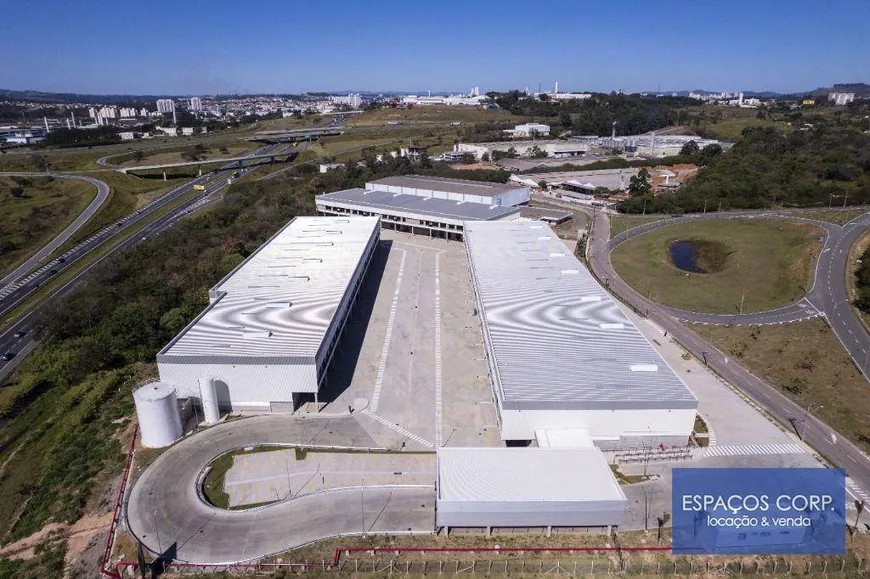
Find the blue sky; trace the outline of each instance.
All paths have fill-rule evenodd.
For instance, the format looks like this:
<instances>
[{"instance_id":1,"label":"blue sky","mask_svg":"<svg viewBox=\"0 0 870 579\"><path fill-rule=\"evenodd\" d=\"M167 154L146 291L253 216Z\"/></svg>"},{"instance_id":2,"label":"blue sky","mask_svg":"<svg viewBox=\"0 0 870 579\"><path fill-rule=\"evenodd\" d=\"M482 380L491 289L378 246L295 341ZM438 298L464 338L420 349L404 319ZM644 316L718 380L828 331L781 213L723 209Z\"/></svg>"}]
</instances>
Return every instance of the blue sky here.
<instances>
[{"instance_id":1,"label":"blue sky","mask_svg":"<svg viewBox=\"0 0 870 579\"><path fill-rule=\"evenodd\" d=\"M191 94L365 90L454 91L479 85L483 91L552 85L558 79L561 90L678 90L682 89L799 91L840 82L870 82L870 0L729 0L647 0L452 1L300 0L230 2L223 0L140 1L0 0L0 88L119 94Z\"/></svg>"}]
</instances>

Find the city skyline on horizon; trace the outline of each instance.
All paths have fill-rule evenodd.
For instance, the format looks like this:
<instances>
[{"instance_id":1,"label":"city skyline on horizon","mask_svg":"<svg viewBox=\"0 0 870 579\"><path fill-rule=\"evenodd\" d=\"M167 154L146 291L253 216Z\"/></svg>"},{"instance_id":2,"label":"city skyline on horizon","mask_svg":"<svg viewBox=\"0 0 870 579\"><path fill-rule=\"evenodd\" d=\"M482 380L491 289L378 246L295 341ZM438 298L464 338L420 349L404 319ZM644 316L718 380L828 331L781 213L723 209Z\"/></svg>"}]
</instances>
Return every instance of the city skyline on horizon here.
<instances>
[{"instance_id":1,"label":"city skyline on horizon","mask_svg":"<svg viewBox=\"0 0 870 579\"><path fill-rule=\"evenodd\" d=\"M807 1L754 4L739 0L725 12L718 6L688 4L679 0L658 3L630 2L616 7L555 1L536 20L533 8L518 12L488 1L469 5L447 1L435 10L388 0L374 6L340 2L335 13L325 13L316 6L266 2L241 14L237 4L226 0L203 5L156 2L152 10L172 17L144 25L139 34L131 34L128 9L105 1L90 2L86 9L57 0L45 0L35 5L4 2L5 21L16 25L0 25L9 55L0 76L0 87L13 90L111 95L187 95L328 92L462 92L477 84L483 91L551 87L557 79L563 91L625 92L711 90L794 93L845 82L861 82L866 74L860 54L870 54L870 39L861 26L870 16L870 5L859 0L838 0L823 6Z\"/></svg>"}]
</instances>

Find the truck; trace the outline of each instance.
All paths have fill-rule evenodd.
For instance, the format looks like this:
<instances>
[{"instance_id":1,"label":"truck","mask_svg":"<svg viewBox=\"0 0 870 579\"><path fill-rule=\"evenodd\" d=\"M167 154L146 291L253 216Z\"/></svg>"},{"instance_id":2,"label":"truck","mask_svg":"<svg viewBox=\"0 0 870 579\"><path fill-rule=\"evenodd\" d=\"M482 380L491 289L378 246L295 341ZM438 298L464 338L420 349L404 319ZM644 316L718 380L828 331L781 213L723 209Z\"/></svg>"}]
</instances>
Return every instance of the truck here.
<instances>
[{"instance_id":1,"label":"truck","mask_svg":"<svg viewBox=\"0 0 870 579\"><path fill-rule=\"evenodd\" d=\"M204 191L205 189L205 185L201 184L196 184L193 186L193 190L198 191Z\"/></svg>"}]
</instances>

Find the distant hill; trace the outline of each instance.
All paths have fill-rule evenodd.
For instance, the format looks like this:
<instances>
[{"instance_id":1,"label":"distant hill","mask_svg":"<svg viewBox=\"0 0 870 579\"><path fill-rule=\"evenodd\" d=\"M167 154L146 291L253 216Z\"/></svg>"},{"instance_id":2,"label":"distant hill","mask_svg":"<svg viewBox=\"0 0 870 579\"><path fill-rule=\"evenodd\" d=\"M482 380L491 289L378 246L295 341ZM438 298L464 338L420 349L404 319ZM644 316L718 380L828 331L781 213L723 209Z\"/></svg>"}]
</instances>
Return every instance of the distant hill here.
<instances>
[{"instance_id":1,"label":"distant hill","mask_svg":"<svg viewBox=\"0 0 870 579\"><path fill-rule=\"evenodd\" d=\"M81 102L100 104L116 104L138 102L169 97L154 95L102 95L67 93L56 93L27 90L21 91L4 89L0 89L0 100L19 102L26 101L31 102L58 103L65 104Z\"/></svg>"}]
</instances>

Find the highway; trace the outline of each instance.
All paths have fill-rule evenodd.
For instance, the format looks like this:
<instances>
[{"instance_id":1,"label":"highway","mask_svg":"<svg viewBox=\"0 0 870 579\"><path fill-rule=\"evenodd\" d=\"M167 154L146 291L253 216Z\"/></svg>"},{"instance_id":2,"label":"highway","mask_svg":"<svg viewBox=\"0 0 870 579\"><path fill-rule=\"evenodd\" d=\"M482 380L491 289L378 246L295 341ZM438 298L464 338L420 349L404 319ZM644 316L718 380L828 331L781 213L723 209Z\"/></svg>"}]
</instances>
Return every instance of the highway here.
<instances>
[{"instance_id":1,"label":"highway","mask_svg":"<svg viewBox=\"0 0 870 579\"><path fill-rule=\"evenodd\" d=\"M29 312L17 319L0 333L0 355L11 354L11 359L0 359L0 381L5 379L36 345L33 330L37 325L46 304L67 294L91 269L116 252L125 250L170 227L192 211L208 203L213 196L227 186L235 165L230 165L174 188L160 197L93 235L24 278L0 289L0 315L7 313L37 290L45 283L115 237L129 232L138 222L192 190L194 185L205 185L204 190L117 245L60 286L34 306ZM240 175L248 172L250 168L239 169Z\"/></svg>"},{"instance_id":2,"label":"highway","mask_svg":"<svg viewBox=\"0 0 870 579\"><path fill-rule=\"evenodd\" d=\"M75 179L87 182L95 186L97 190L97 194L90 204L58 235L28 259L0 280L0 287L4 287L19 279L30 271L42 260L50 255L77 232L89 221L108 199L110 192L109 186L104 182L90 177L67 175L60 173L0 173L5 176L51 177L63 179Z\"/></svg>"},{"instance_id":3,"label":"highway","mask_svg":"<svg viewBox=\"0 0 870 579\"><path fill-rule=\"evenodd\" d=\"M618 276L610 260L611 245L608 241L610 228L609 217L603 212L596 212L589 249L590 268L607 289L625 303L657 324L697 358L704 361L725 380L750 397L776 419L788 428L794 428L805 441L835 465L844 468L849 476L864 490L870 489L870 459L857 447L833 429L781 394L770 384L750 372L698 336L678 318L673 315L673 310L648 300L636 292ZM865 344L868 337L862 327L856 327L849 322L845 309L849 307L845 295L845 266L849 248L866 224L869 216L866 214L842 228L836 238L827 240L817 267L816 280L813 290L817 290L825 317L838 334L843 331L852 337L859 328ZM843 318L837 322L830 320L828 312L834 312L835 319ZM849 350L849 345L855 346L855 342L843 343L854 357L854 350ZM727 218L729 214L724 214L719 218ZM668 220L669 225L676 220Z\"/></svg>"}]
</instances>

